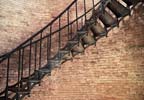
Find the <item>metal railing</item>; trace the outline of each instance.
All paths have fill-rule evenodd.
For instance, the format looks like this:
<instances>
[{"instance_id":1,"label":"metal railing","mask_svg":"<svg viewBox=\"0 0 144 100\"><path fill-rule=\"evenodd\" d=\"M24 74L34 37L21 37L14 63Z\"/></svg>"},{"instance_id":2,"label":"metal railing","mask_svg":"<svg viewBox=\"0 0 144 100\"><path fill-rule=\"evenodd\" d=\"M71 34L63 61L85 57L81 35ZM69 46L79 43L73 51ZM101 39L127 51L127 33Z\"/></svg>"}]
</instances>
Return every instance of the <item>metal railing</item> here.
<instances>
[{"instance_id":1,"label":"metal railing","mask_svg":"<svg viewBox=\"0 0 144 100\"><path fill-rule=\"evenodd\" d=\"M69 40L70 40L75 36L77 31L81 29L85 23L87 19L87 14L91 12L96 7L101 3L99 2L95 4L94 0L92 0L92 6L88 11L86 6L87 2L91 2L88 0L83 0L82 5L83 3L83 13L80 15L78 15L78 1L80 0L74 0L68 7L53 20L48 24L37 32L32 36L25 41L16 48L9 52L5 54L0 56L0 66L2 71L1 76L1 81L3 81L1 92L0 94L3 99L4 100L9 100L9 96L13 93L11 92L13 87L16 87L14 91L16 91L14 97L13 95L12 100L18 100L24 97L22 96L24 95L20 96L19 92L22 91L20 88L24 86L22 82L24 78L29 78L34 75L37 71L45 66L49 63L49 59L50 59L55 56L58 51L64 47L65 43ZM71 12L70 14L71 9L75 9L74 12L75 12L75 16L74 20L71 20L70 16ZM67 21L65 25L62 24L62 20L63 16L67 16L64 18L68 18L65 20ZM28 88L29 90L36 84L32 84L32 87L26 86L24 89ZM28 94L30 93L25 93Z\"/></svg>"}]
</instances>

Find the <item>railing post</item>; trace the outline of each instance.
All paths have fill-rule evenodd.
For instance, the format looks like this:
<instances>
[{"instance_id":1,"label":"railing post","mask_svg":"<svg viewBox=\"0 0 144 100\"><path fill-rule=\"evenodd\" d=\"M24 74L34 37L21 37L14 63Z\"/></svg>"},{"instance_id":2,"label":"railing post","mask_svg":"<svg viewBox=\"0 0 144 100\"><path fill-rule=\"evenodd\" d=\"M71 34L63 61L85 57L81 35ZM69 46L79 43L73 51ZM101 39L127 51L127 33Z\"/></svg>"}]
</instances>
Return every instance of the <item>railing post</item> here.
<instances>
[{"instance_id":1,"label":"railing post","mask_svg":"<svg viewBox=\"0 0 144 100\"><path fill-rule=\"evenodd\" d=\"M70 40L69 33L70 35L70 26L69 28L70 24L69 26L70 21L69 14L69 8L67 11L67 16L68 28L68 40Z\"/></svg>"},{"instance_id":2,"label":"railing post","mask_svg":"<svg viewBox=\"0 0 144 100\"><path fill-rule=\"evenodd\" d=\"M18 68L18 90L17 93L20 89L20 85L21 75L20 76L21 70L21 49L19 49L18 54L19 52L18 57L19 55ZM19 97L18 93L17 96L18 97Z\"/></svg>"},{"instance_id":3,"label":"railing post","mask_svg":"<svg viewBox=\"0 0 144 100\"><path fill-rule=\"evenodd\" d=\"M29 58L29 77L31 74L31 55L32 43L31 45L32 41L31 39L30 41L30 45Z\"/></svg>"},{"instance_id":4,"label":"railing post","mask_svg":"<svg viewBox=\"0 0 144 100\"><path fill-rule=\"evenodd\" d=\"M76 12L76 25L78 31L78 10L77 5L78 7L77 2L76 0L75 4Z\"/></svg>"},{"instance_id":5,"label":"railing post","mask_svg":"<svg viewBox=\"0 0 144 100\"><path fill-rule=\"evenodd\" d=\"M101 6L101 10L103 14L104 12L105 6L104 8L105 1L103 0L101 0L101 5L100 3Z\"/></svg>"},{"instance_id":6,"label":"railing post","mask_svg":"<svg viewBox=\"0 0 144 100\"><path fill-rule=\"evenodd\" d=\"M49 57L51 57L51 52L52 40L52 28L53 28L51 24L50 27L50 49L49 47L50 50Z\"/></svg>"},{"instance_id":7,"label":"railing post","mask_svg":"<svg viewBox=\"0 0 144 100\"><path fill-rule=\"evenodd\" d=\"M59 40L58 43L59 41L59 46L58 47L60 51L61 47L61 15L59 18L59 34L58 38L59 36Z\"/></svg>"},{"instance_id":8,"label":"railing post","mask_svg":"<svg viewBox=\"0 0 144 100\"><path fill-rule=\"evenodd\" d=\"M83 26L84 25L83 20L83 16L81 19L81 26Z\"/></svg>"},{"instance_id":9,"label":"railing post","mask_svg":"<svg viewBox=\"0 0 144 100\"><path fill-rule=\"evenodd\" d=\"M6 100L8 100L8 87L9 75L9 70L10 64L9 66L10 62L10 57L9 55L7 62L7 72L6 83L6 87L5 96Z\"/></svg>"},{"instance_id":10,"label":"railing post","mask_svg":"<svg viewBox=\"0 0 144 100\"><path fill-rule=\"evenodd\" d=\"M30 81L31 71L31 57L32 45L32 38L30 41L30 46L29 59L29 79ZM30 86L31 84L29 82L28 87L28 91L30 91Z\"/></svg>"},{"instance_id":11,"label":"railing post","mask_svg":"<svg viewBox=\"0 0 144 100\"><path fill-rule=\"evenodd\" d=\"M87 19L86 10L86 1L84 0L84 7L85 19L85 23Z\"/></svg>"},{"instance_id":12,"label":"railing post","mask_svg":"<svg viewBox=\"0 0 144 100\"><path fill-rule=\"evenodd\" d=\"M95 7L94 4L95 6L95 1L93 0L92 0L93 6L93 10Z\"/></svg>"},{"instance_id":13,"label":"railing post","mask_svg":"<svg viewBox=\"0 0 144 100\"><path fill-rule=\"evenodd\" d=\"M71 35L70 34L72 40L73 35L73 27L71 23L70 27L71 29L70 28L70 33Z\"/></svg>"},{"instance_id":14,"label":"railing post","mask_svg":"<svg viewBox=\"0 0 144 100\"><path fill-rule=\"evenodd\" d=\"M22 55L21 60L21 78L23 78L23 74L24 68L23 70L24 60L24 47L22 50L22 54L21 57ZM22 87L22 83L20 83L20 87Z\"/></svg>"},{"instance_id":15,"label":"railing post","mask_svg":"<svg viewBox=\"0 0 144 100\"><path fill-rule=\"evenodd\" d=\"M34 66L36 67L34 68L36 72L37 64L37 41L35 44L35 54L34 55L35 57L34 62L35 60L35 65Z\"/></svg>"},{"instance_id":16,"label":"railing post","mask_svg":"<svg viewBox=\"0 0 144 100\"><path fill-rule=\"evenodd\" d=\"M49 27L50 31L49 36L47 38L47 64L50 56L51 48L51 37L52 27L51 26Z\"/></svg>"},{"instance_id":17,"label":"railing post","mask_svg":"<svg viewBox=\"0 0 144 100\"><path fill-rule=\"evenodd\" d=\"M40 44L39 51L40 49L39 56L39 70L41 67L41 58L42 46L42 35L43 31L41 31L40 34Z\"/></svg>"}]
</instances>

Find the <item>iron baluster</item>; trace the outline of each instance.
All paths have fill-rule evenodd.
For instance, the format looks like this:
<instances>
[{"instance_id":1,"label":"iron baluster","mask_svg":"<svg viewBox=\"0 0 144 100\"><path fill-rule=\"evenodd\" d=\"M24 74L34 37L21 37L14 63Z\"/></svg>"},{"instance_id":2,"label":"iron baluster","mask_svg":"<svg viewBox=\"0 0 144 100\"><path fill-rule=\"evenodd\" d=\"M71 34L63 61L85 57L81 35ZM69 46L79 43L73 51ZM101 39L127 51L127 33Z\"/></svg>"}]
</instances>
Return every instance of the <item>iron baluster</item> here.
<instances>
[{"instance_id":1,"label":"iron baluster","mask_svg":"<svg viewBox=\"0 0 144 100\"><path fill-rule=\"evenodd\" d=\"M52 24L50 27L50 45L49 50L50 48L50 52L49 55L50 53L49 57L51 57L51 51L52 39Z\"/></svg>"},{"instance_id":2,"label":"iron baluster","mask_svg":"<svg viewBox=\"0 0 144 100\"><path fill-rule=\"evenodd\" d=\"M104 12L105 6L104 8L105 1L103 0L101 0L101 12L104 13Z\"/></svg>"},{"instance_id":3,"label":"iron baluster","mask_svg":"<svg viewBox=\"0 0 144 100\"><path fill-rule=\"evenodd\" d=\"M95 7L95 2L96 1L92 0L93 6L93 10Z\"/></svg>"},{"instance_id":4,"label":"iron baluster","mask_svg":"<svg viewBox=\"0 0 144 100\"><path fill-rule=\"evenodd\" d=\"M83 20L83 16L81 19L81 27L84 25Z\"/></svg>"},{"instance_id":5,"label":"iron baluster","mask_svg":"<svg viewBox=\"0 0 144 100\"><path fill-rule=\"evenodd\" d=\"M49 59L50 53L50 43L51 45L50 40L51 36L48 36L47 39L47 64ZM51 26L50 28L50 35L51 33Z\"/></svg>"},{"instance_id":6,"label":"iron baluster","mask_svg":"<svg viewBox=\"0 0 144 100\"><path fill-rule=\"evenodd\" d=\"M59 44L58 42L59 47L58 45L58 50L62 49L61 48L61 15L59 18L59 32L58 36L59 34L58 38L59 38L58 40ZM59 52L58 59L62 59L60 58L61 56Z\"/></svg>"},{"instance_id":7,"label":"iron baluster","mask_svg":"<svg viewBox=\"0 0 144 100\"><path fill-rule=\"evenodd\" d=\"M41 67L41 58L42 52L41 54L42 50L42 35L43 31L41 31L40 34L40 44L39 51L40 49L39 56L39 70Z\"/></svg>"},{"instance_id":8,"label":"iron baluster","mask_svg":"<svg viewBox=\"0 0 144 100\"><path fill-rule=\"evenodd\" d=\"M85 23L87 19L86 10L86 1L84 0L84 7L85 19Z\"/></svg>"},{"instance_id":9,"label":"iron baluster","mask_svg":"<svg viewBox=\"0 0 144 100\"><path fill-rule=\"evenodd\" d=\"M71 23L71 28L70 32L71 36L70 34L72 40L73 34L73 27Z\"/></svg>"},{"instance_id":10,"label":"iron baluster","mask_svg":"<svg viewBox=\"0 0 144 100\"><path fill-rule=\"evenodd\" d=\"M61 15L59 18L59 42L58 40L59 44L59 51L61 47Z\"/></svg>"},{"instance_id":11,"label":"iron baluster","mask_svg":"<svg viewBox=\"0 0 144 100\"><path fill-rule=\"evenodd\" d=\"M9 72L10 68L9 70L10 64L10 57L9 55L7 62L7 72L6 85L5 96L6 100L8 100L8 89L9 85L8 87L9 82L8 84L9 78Z\"/></svg>"},{"instance_id":12,"label":"iron baluster","mask_svg":"<svg viewBox=\"0 0 144 100\"><path fill-rule=\"evenodd\" d=\"M18 53L19 51L19 55L18 68L18 91L17 92L21 91L20 90L20 82L21 78L19 77L21 77L20 72L21 74L21 49L19 49ZM17 96L19 97L18 93Z\"/></svg>"},{"instance_id":13,"label":"iron baluster","mask_svg":"<svg viewBox=\"0 0 144 100\"><path fill-rule=\"evenodd\" d=\"M31 60L32 48L32 40L30 40L30 45L29 58L29 79L30 81L31 71ZM28 83L28 91L30 91L30 85L32 84ZM29 96L30 96L30 95L29 94Z\"/></svg>"},{"instance_id":14,"label":"iron baluster","mask_svg":"<svg viewBox=\"0 0 144 100\"><path fill-rule=\"evenodd\" d=\"M35 68L34 68L36 72L37 65L36 61L37 63L37 41L35 44L35 60L34 58L35 62Z\"/></svg>"},{"instance_id":15,"label":"iron baluster","mask_svg":"<svg viewBox=\"0 0 144 100\"><path fill-rule=\"evenodd\" d=\"M24 47L22 50L22 53L21 57L22 55L21 60L21 80L23 78L23 74L24 68L23 70L24 62ZM20 84L20 88L22 88L22 81Z\"/></svg>"},{"instance_id":16,"label":"iron baluster","mask_svg":"<svg viewBox=\"0 0 144 100\"><path fill-rule=\"evenodd\" d=\"M31 39L30 41L30 45L29 58L29 78L31 74L31 55L32 43L31 45L32 41Z\"/></svg>"},{"instance_id":17,"label":"iron baluster","mask_svg":"<svg viewBox=\"0 0 144 100\"><path fill-rule=\"evenodd\" d=\"M47 62L48 64L49 54L49 37L47 37Z\"/></svg>"},{"instance_id":18,"label":"iron baluster","mask_svg":"<svg viewBox=\"0 0 144 100\"><path fill-rule=\"evenodd\" d=\"M69 10L67 10L67 17L68 29L68 40L70 40L69 33L70 35L70 29L69 25L70 21L69 14Z\"/></svg>"},{"instance_id":19,"label":"iron baluster","mask_svg":"<svg viewBox=\"0 0 144 100\"><path fill-rule=\"evenodd\" d=\"M75 4L76 12L76 26L77 28L76 29L78 30L78 11L77 2L77 0Z\"/></svg>"}]
</instances>

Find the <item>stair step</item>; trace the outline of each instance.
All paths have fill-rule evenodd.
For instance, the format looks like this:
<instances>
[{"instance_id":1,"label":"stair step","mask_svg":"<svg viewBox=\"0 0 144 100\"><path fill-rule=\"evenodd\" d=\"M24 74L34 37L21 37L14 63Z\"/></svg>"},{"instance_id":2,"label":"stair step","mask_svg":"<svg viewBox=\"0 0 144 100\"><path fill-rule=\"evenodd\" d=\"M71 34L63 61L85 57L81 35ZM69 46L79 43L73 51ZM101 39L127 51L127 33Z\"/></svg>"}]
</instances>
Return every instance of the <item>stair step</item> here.
<instances>
[{"instance_id":1,"label":"stair step","mask_svg":"<svg viewBox=\"0 0 144 100\"><path fill-rule=\"evenodd\" d=\"M104 11L102 15L101 13L101 16L99 18L103 23L106 27L113 27L117 25L118 23L118 19L114 18L106 11Z\"/></svg>"},{"instance_id":2,"label":"stair step","mask_svg":"<svg viewBox=\"0 0 144 100\"><path fill-rule=\"evenodd\" d=\"M80 43L72 47L71 52L72 50L72 53L76 52L79 53L83 53L84 52L84 48L81 42L78 42Z\"/></svg>"},{"instance_id":3,"label":"stair step","mask_svg":"<svg viewBox=\"0 0 144 100\"><path fill-rule=\"evenodd\" d=\"M84 35L89 31L85 31L81 30L83 31L77 31L77 34L80 36Z\"/></svg>"},{"instance_id":4,"label":"stair step","mask_svg":"<svg viewBox=\"0 0 144 100\"><path fill-rule=\"evenodd\" d=\"M122 0L128 5L126 6L130 6L134 4L130 1L132 0Z\"/></svg>"},{"instance_id":5,"label":"stair step","mask_svg":"<svg viewBox=\"0 0 144 100\"><path fill-rule=\"evenodd\" d=\"M97 39L97 37L106 36L107 34L107 29L106 28L101 26L100 23L95 23L97 24L92 24L90 27L90 29L92 32L95 38L96 37Z\"/></svg>"},{"instance_id":6,"label":"stair step","mask_svg":"<svg viewBox=\"0 0 144 100\"><path fill-rule=\"evenodd\" d=\"M80 42L77 40L69 40L67 43L66 49L69 50L71 50L73 46L74 46Z\"/></svg>"},{"instance_id":7,"label":"stair step","mask_svg":"<svg viewBox=\"0 0 144 100\"><path fill-rule=\"evenodd\" d=\"M68 60L72 60L72 56L70 48L71 50L72 46L67 46L63 49L68 49L66 50L59 50L57 54L55 56L53 60L56 59L54 60L58 60L57 65L57 67L61 65L63 63ZM56 65L51 65L54 66Z\"/></svg>"},{"instance_id":8,"label":"stair step","mask_svg":"<svg viewBox=\"0 0 144 100\"><path fill-rule=\"evenodd\" d=\"M92 19L87 20L86 23L89 28L93 34L93 36L97 38L98 37L107 36L107 31L106 27L103 27L99 22L95 21L96 20L92 18Z\"/></svg>"},{"instance_id":9,"label":"stair step","mask_svg":"<svg viewBox=\"0 0 144 100\"><path fill-rule=\"evenodd\" d=\"M40 83L40 80L32 79L28 81L31 83Z\"/></svg>"},{"instance_id":10,"label":"stair step","mask_svg":"<svg viewBox=\"0 0 144 100\"><path fill-rule=\"evenodd\" d=\"M57 57L53 59L49 59L49 64L48 62L49 66L53 67L57 67L60 66L61 62L60 64L60 61L62 59Z\"/></svg>"},{"instance_id":11,"label":"stair step","mask_svg":"<svg viewBox=\"0 0 144 100\"><path fill-rule=\"evenodd\" d=\"M43 73L50 74L51 73L51 69L49 68L45 68L47 67L43 68L42 68L36 71Z\"/></svg>"},{"instance_id":12,"label":"stair step","mask_svg":"<svg viewBox=\"0 0 144 100\"><path fill-rule=\"evenodd\" d=\"M128 6L132 6L133 5L134 6L139 2L141 1L139 0L123 0L127 5Z\"/></svg>"},{"instance_id":13,"label":"stair step","mask_svg":"<svg viewBox=\"0 0 144 100\"><path fill-rule=\"evenodd\" d=\"M95 38L90 34L86 34L88 35L84 35L82 39L82 43L84 47L84 48L89 46L95 44L96 42Z\"/></svg>"},{"instance_id":14,"label":"stair step","mask_svg":"<svg viewBox=\"0 0 144 100\"><path fill-rule=\"evenodd\" d=\"M107 4L107 7L115 14L117 18L124 17L128 15L130 15L130 9L129 9L121 4L121 3L116 0L111 0L111 2Z\"/></svg>"},{"instance_id":15,"label":"stair step","mask_svg":"<svg viewBox=\"0 0 144 100\"><path fill-rule=\"evenodd\" d=\"M112 15L107 12L109 11L103 10L103 11L99 8L95 10L93 10L93 16L97 16L99 14L98 18L100 19L105 26L106 27L113 27L118 25L118 19L113 17Z\"/></svg>"},{"instance_id":16,"label":"stair step","mask_svg":"<svg viewBox=\"0 0 144 100\"><path fill-rule=\"evenodd\" d=\"M60 60L64 60L65 59L69 60L69 59L71 55L71 51L69 50L65 50L63 51L59 51L57 55L57 58L60 57Z\"/></svg>"}]
</instances>

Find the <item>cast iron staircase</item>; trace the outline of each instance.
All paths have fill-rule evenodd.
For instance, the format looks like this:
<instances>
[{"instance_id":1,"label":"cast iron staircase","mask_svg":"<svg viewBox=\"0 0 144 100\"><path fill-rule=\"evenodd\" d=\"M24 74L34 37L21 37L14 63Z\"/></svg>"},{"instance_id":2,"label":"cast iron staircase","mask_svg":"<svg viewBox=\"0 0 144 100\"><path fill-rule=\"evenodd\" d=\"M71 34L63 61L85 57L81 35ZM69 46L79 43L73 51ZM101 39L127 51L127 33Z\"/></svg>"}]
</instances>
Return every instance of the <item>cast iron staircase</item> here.
<instances>
[{"instance_id":1,"label":"cast iron staircase","mask_svg":"<svg viewBox=\"0 0 144 100\"><path fill-rule=\"evenodd\" d=\"M36 85L41 83L42 78L46 75L50 76L53 68L59 68L62 63L69 60L73 60L73 57L78 54L83 53L86 48L92 45L96 45L96 42L104 36L108 36L108 32L115 27L119 27L119 22L126 16L130 16L132 9L140 2L144 2L141 0L121 0L121 2L115 0L102 0L95 4L95 0L90 0L92 1L92 7L87 10L86 3L91 1L89 0L83 0L83 14L79 16L78 13L78 0L74 0L64 11L47 25L32 36L23 43L13 50L12 51L0 56L0 67L4 69L3 77L2 77L5 82L5 85L0 94L0 100L20 100L26 95L30 96L31 89ZM75 8L75 15L76 15L75 19L71 21L70 16L70 11L72 7ZM61 20L63 15L67 15L67 24L63 25ZM54 30L55 26L53 26L55 22L58 22L58 28ZM62 32L65 28L67 32ZM122 1L125 5L121 4ZM88 16L90 12L91 16Z\"/></svg>"}]
</instances>

